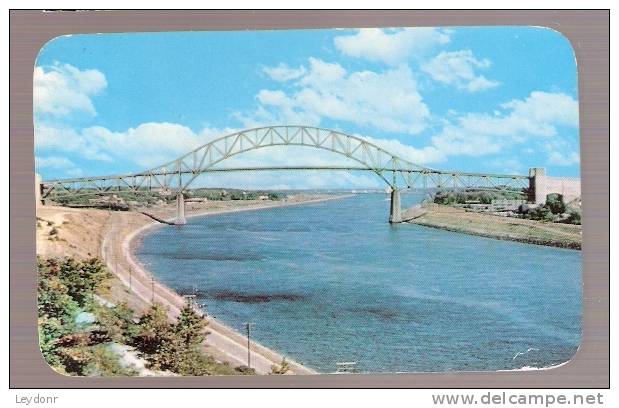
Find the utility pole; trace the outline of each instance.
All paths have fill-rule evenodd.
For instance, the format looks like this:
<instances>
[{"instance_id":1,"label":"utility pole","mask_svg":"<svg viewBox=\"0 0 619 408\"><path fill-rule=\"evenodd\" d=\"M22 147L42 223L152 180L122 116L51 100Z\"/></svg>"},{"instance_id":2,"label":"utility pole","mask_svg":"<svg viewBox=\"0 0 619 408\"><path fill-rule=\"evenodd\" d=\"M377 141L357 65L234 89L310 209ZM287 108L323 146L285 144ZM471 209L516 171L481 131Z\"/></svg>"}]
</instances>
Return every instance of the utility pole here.
<instances>
[{"instance_id":1,"label":"utility pole","mask_svg":"<svg viewBox=\"0 0 619 408\"><path fill-rule=\"evenodd\" d=\"M152 290L151 304L154 305L155 301L155 281L153 276L151 276L151 292Z\"/></svg>"},{"instance_id":2,"label":"utility pole","mask_svg":"<svg viewBox=\"0 0 619 408\"><path fill-rule=\"evenodd\" d=\"M251 368L251 360L250 341L250 328L256 324L248 322L247 322L243 324L246 326L247 340L247 364L248 368Z\"/></svg>"}]
</instances>

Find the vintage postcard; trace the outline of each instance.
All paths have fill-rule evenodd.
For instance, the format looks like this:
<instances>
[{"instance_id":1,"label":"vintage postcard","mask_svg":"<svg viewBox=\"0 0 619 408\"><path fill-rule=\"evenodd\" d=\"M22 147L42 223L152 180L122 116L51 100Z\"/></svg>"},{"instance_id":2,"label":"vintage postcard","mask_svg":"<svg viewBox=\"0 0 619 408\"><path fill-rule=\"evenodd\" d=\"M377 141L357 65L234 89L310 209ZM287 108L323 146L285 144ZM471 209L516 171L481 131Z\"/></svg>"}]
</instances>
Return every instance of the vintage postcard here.
<instances>
[{"instance_id":1,"label":"vintage postcard","mask_svg":"<svg viewBox=\"0 0 619 408\"><path fill-rule=\"evenodd\" d=\"M540 27L437 27L86 34L56 37L40 50L33 73L37 211L38 325L41 355L56 372L73 376L153 376L278 375L525 370L548 369L568 363L581 344L582 268L578 81L575 54L569 41L557 31Z\"/></svg>"}]
</instances>

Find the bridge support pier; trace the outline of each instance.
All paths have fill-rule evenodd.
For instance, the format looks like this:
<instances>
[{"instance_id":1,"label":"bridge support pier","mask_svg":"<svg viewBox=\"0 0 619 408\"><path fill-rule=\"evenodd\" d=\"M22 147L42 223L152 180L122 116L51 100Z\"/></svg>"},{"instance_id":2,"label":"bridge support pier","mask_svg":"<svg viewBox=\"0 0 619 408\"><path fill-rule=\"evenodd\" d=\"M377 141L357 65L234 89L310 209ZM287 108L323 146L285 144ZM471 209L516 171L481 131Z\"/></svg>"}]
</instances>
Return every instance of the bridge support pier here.
<instances>
[{"instance_id":1,"label":"bridge support pier","mask_svg":"<svg viewBox=\"0 0 619 408\"><path fill-rule=\"evenodd\" d=\"M183 225L187 223L185 216L185 209L184 196L182 192L178 192L176 199L177 214L176 218L174 222L175 225Z\"/></svg>"},{"instance_id":2,"label":"bridge support pier","mask_svg":"<svg viewBox=\"0 0 619 408\"><path fill-rule=\"evenodd\" d=\"M35 195L36 207L34 208L39 208L40 206L44 204L44 202L42 199L41 174L35 173Z\"/></svg>"},{"instance_id":3,"label":"bridge support pier","mask_svg":"<svg viewBox=\"0 0 619 408\"><path fill-rule=\"evenodd\" d=\"M396 187L392 187L391 196L390 211L389 222L392 224L397 223L401 223L402 221L401 207L400 192Z\"/></svg>"}]
</instances>

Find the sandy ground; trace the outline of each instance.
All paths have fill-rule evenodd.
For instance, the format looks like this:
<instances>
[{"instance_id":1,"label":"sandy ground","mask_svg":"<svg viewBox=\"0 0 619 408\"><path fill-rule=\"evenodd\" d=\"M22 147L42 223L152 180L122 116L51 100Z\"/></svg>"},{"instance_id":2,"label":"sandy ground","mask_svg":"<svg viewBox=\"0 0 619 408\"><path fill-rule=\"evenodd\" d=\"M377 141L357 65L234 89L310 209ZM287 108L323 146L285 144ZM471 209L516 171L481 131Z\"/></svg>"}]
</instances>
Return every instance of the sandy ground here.
<instances>
[{"instance_id":1,"label":"sandy ground","mask_svg":"<svg viewBox=\"0 0 619 408\"><path fill-rule=\"evenodd\" d=\"M568 224L545 222L466 211L464 209L448 206L434 204L423 208L416 217L408 222L431 227L497 239L510 240L534 244L579 249L582 241L581 226Z\"/></svg>"},{"instance_id":2,"label":"sandy ground","mask_svg":"<svg viewBox=\"0 0 619 408\"><path fill-rule=\"evenodd\" d=\"M153 302L162 303L167 307L171 318L175 317L186 302L184 298L158 281L131 255L141 233L163 225L145 215L132 211L123 212L94 209L76 209L54 206L42 206L37 211L37 253L44 257L60 257L71 256L81 259L96 256L102 258L117 279L112 282L110 292L106 296L110 302L125 302L138 313L144 312ZM246 337L217 320L216 316L207 316L209 336L206 341L207 351L218 360L236 366L247 364L247 341ZM235 211L242 211L322 201L339 197L299 195L284 201L187 202L186 217ZM253 341L251 345L251 365L258 374L269 374L273 365L281 364L283 356ZM173 220L175 212L174 206L159 206L143 210L161 218ZM290 374L316 374L313 370L286 358L290 365Z\"/></svg>"}]
</instances>

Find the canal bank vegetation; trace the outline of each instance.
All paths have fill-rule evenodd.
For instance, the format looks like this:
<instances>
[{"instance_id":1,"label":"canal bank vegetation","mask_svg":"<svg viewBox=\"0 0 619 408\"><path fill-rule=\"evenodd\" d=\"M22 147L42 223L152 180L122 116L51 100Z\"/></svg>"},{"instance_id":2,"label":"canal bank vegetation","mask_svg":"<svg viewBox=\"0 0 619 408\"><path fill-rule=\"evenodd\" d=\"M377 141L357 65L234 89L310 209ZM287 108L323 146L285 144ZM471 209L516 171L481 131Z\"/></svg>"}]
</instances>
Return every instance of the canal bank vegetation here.
<instances>
[{"instance_id":1,"label":"canal bank vegetation","mask_svg":"<svg viewBox=\"0 0 619 408\"><path fill-rule=\"evenodd\" d=\"M253 374L252 370L232 367L218 362L204 351L203 344L208 334L206 330L207 322L189 305L183 308L178 318L172 321L164 307L157 303L138 316L126 303L114 304L103 299L112 276L97 258L80 261L70 258L38 258L37 260L38 282L38 325L40 349L45 360L55 370L65 375L88 376L176 375L188 376Z\"/></svg>"},{"instance_id":2,"label":"canal bank vegetation","mask_svg":"<svg viewBox=\"0 0 619 408\"><path fill-rule=\"evenodd\" d=\"M469 210L538 221L563 223L581 225L581 216L580 199L565 204L563 195L555 193L548 194L545 203L540 205L527 203L522 191L511 190L503 191L472 191L450 192L438 192L432 201L436 204L452 206Z\"/></svg>"},{"instance_id":3,"label":"canal bank vegetation","mask_svg":"<svg viewBox=\"0 0 619 408\"><path fill-rule=\"evenodd\" d=\"M438 193L432 203L426 203L420 207L409 209L404 214L410 214L408 222L425 226L496 239L517 241L526 243L576 249L581 249L582 239L580 221L580 201L564 203L561 194L549 194L546 203L539 205L529 205L515 192L506 192L460 192Z\"/></svg>"},{"instance_id":4,"label":"canal bank vegetation","mask_svg":"<svg viewBox=\"0 0 619 408\"><path fill-rule=\"evenodd\" d=\"M80 207L103 208L118 210L128 210L133 206L143 206L147 207L175 203L176 196L169 194L162 194L156 191L144 190L138 193L127 191L123 192L121 191L108 195L98 195L95 190L84 189L80 195L51 197L50 200L59 205L71 207ZM238 201L245 200L254 201L258 200L263 201L280 201L286 199L286 194L277 191L263 190L246 190L225 188L198 188L185 192L186 199L217 201Z\"/></svg>"}]
</instances>

